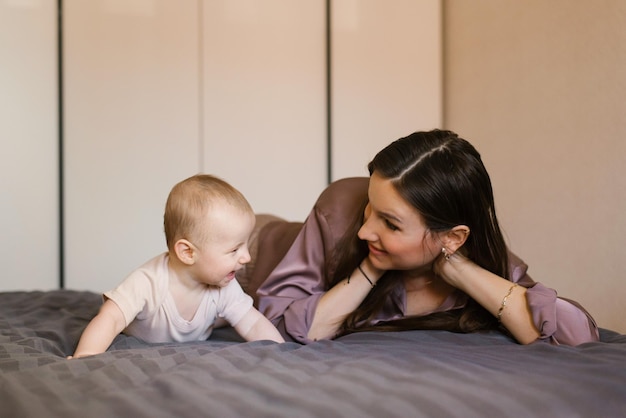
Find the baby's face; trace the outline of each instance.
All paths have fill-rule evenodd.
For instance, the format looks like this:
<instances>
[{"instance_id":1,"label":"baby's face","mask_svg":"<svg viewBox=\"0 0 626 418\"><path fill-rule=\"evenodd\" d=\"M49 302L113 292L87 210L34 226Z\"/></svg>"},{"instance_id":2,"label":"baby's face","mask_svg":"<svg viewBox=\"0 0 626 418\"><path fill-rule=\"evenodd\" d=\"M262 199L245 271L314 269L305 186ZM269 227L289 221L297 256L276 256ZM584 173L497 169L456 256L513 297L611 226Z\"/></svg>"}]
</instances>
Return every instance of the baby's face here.
<instances>
[{"instance_id":1,"label":"baby's face","mask_svg":"<svg viewBox=\"0 0 626 418\"><path fill-rule=\"evenodd\" d=\"M239 209L225 204L213 206L202 223L205 230L202 235L208 238L197 248L198 254L195 264L192 268L196 281L209 285L224 287L235 278L235 273L251 260L248 245L249 239L255 224L255 217L252 212Z\"/></svg>"}]
</instances>

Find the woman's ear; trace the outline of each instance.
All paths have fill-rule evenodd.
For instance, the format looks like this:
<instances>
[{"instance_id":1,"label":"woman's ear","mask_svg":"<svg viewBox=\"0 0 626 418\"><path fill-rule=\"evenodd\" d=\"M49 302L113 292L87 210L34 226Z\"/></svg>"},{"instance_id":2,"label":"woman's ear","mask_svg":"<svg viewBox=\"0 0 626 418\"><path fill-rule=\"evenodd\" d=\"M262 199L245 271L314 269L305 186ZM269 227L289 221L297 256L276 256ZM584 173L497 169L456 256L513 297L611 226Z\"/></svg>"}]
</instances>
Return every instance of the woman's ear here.
<instances>
[{"instance_id":1,"label":"woman's ear","mask_svg":"<svg viewBox=\"0 0 626 418\"><path fill-rule=\"evenodd\" d=\"M459 225L442 234L444 235L441 238L444 246L446 250L452 253L456 252L466 241L470 233L470 228L464 225Z\"/></svg>"},{"instance_id":2,"label":"woman's ear","mask_svg":"<svg viewBox=\"0 0 626 418\"><path fill-rule=\"evenodd\" d=\"M192 243L191 243L185 239L179 239L174 245L174 251L178 259L183 263L187 265L193 265L195 261L196 250Z\"/></svg>"}]
</instances>

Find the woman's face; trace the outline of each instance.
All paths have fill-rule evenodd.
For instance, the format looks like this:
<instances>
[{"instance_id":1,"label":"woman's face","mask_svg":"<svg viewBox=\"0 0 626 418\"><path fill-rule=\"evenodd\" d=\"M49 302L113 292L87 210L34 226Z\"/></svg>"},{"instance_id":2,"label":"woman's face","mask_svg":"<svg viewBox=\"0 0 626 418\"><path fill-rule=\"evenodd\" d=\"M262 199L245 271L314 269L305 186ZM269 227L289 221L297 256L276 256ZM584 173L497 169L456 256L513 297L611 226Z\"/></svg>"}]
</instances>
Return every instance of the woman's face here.
<instances>
[{"instance_id":1,"label":"woman's face","mask_svg":"<svg viewBox=\"0 0 626 418\"><path fill-rule=\"evenodd\" d=\"M368 192L369 202L365 210L364 223L357 234L361 240L367 241L369 249L369 258L374 267L384 270L413 270L418 274L430 268L431 264L441 251L441 244L436 234L430 232L426 226L420 213L397 192L390 180L384 178L374 172L370 179Z\"/></svg>"}]
</instances>

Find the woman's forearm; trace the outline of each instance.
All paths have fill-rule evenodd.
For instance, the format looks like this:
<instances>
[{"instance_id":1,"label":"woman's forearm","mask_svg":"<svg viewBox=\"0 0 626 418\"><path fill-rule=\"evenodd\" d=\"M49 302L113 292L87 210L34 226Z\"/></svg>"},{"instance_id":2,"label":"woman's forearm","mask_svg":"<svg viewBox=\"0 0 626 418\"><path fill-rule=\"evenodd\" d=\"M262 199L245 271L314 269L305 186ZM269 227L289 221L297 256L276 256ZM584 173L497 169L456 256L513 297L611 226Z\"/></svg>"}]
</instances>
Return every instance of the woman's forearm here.
<instances>
[{"instance_id":1,"label":"woman's forearm","mask_svg":"<svg viewBox=\"0 0 626 418\"><path fill-rule=\"evenodd\" d=\"M526 289L513 283L486 270L468 260L455 260L451 257L449 262L459 262L466 263L461 270L462 274L449 271L449 277L457 276L459 280L447 281L464 292L500 320L502 324L513 336L519 343L527 344L536 340L540 335L535 326L526 298Z\"/></svg>"},{"instance_id":2,"label":"woman's forearm","mask_svg":"<svg viewBox=\"0 0 626 418\"><path fill-rule=\"evenodd\" d=\"M363 271L356 268L349 277L342 280L324 294L319 301L308 334L308 338L312 340L331 338L337 334L345 318L358 307L373 288L378 280L382 276L382 272L373 270L365 258L360 267Z\"/></svg>"}]
</instances>

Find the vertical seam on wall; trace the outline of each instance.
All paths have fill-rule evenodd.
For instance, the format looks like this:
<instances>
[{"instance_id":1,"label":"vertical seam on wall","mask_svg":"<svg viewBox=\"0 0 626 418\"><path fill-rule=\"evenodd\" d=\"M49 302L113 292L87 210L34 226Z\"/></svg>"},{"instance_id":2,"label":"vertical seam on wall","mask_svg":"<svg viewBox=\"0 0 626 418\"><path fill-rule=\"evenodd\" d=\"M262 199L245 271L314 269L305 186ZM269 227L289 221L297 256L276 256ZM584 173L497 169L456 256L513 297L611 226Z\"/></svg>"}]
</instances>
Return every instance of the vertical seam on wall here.
<instances>
[{"instance_id":1,"label":"vertical seam on wall","mask_svg":"<svg viewBox=\"0 0 626 418\"><path fill-rule=\"evenodd\" d=\"M63 4L62 0L57 0L57 83L58 117L58 205L59 217L58 221L59 249L58 254L59 268L58 272L59 276L59 289L65 289L64 248L64 152L64 128L63 119L64 115L63 108L64 104L63 95L63 19L62 15L63 9Z\"/></svg>"},{"instance_id":2,"label":"vertical seam on wall","mask_svg":"<svg viewBox=\"0 0 626 418\"><path fill-rule=\"evenodd\" d=\"M204 48L203 17L204 19L203 4L204 0L199 0L198 3L198 168L200 173L204 173L204 101L203 97L204 93Z\"/></svg>"},{"instance_id":3,"label":"vertical seam on wall","mask_svg":"<svg viewBox=\"0 0 626 418\"><path fill-rule=\"evenodd\" d=\"M445 0L440 0L440 40L441 44L439 45L441 56L440 61L441 69L441 87L440 85L441 102L440 107L442 128L447 129L446 112L446 79L447 75L446 70L446 38L445 36L446 32L444 26L446 21L445 16L446 9L445 4Z\"/></svg>"},{"instance_id":4,"label":"vertical seam on wall","mask_svg":"<svg viewBox=\"0 0 626 418\"><path fill-rule=\"evenodd\" d=\"M325 35L326 39L326 118L326 142L327 154L326 158L327 168L327 184L332 183L332 82L332 53L331 47L332 43L331 16L331 0L326 0L326 31Z\"/></svg>"}]
</instances>

